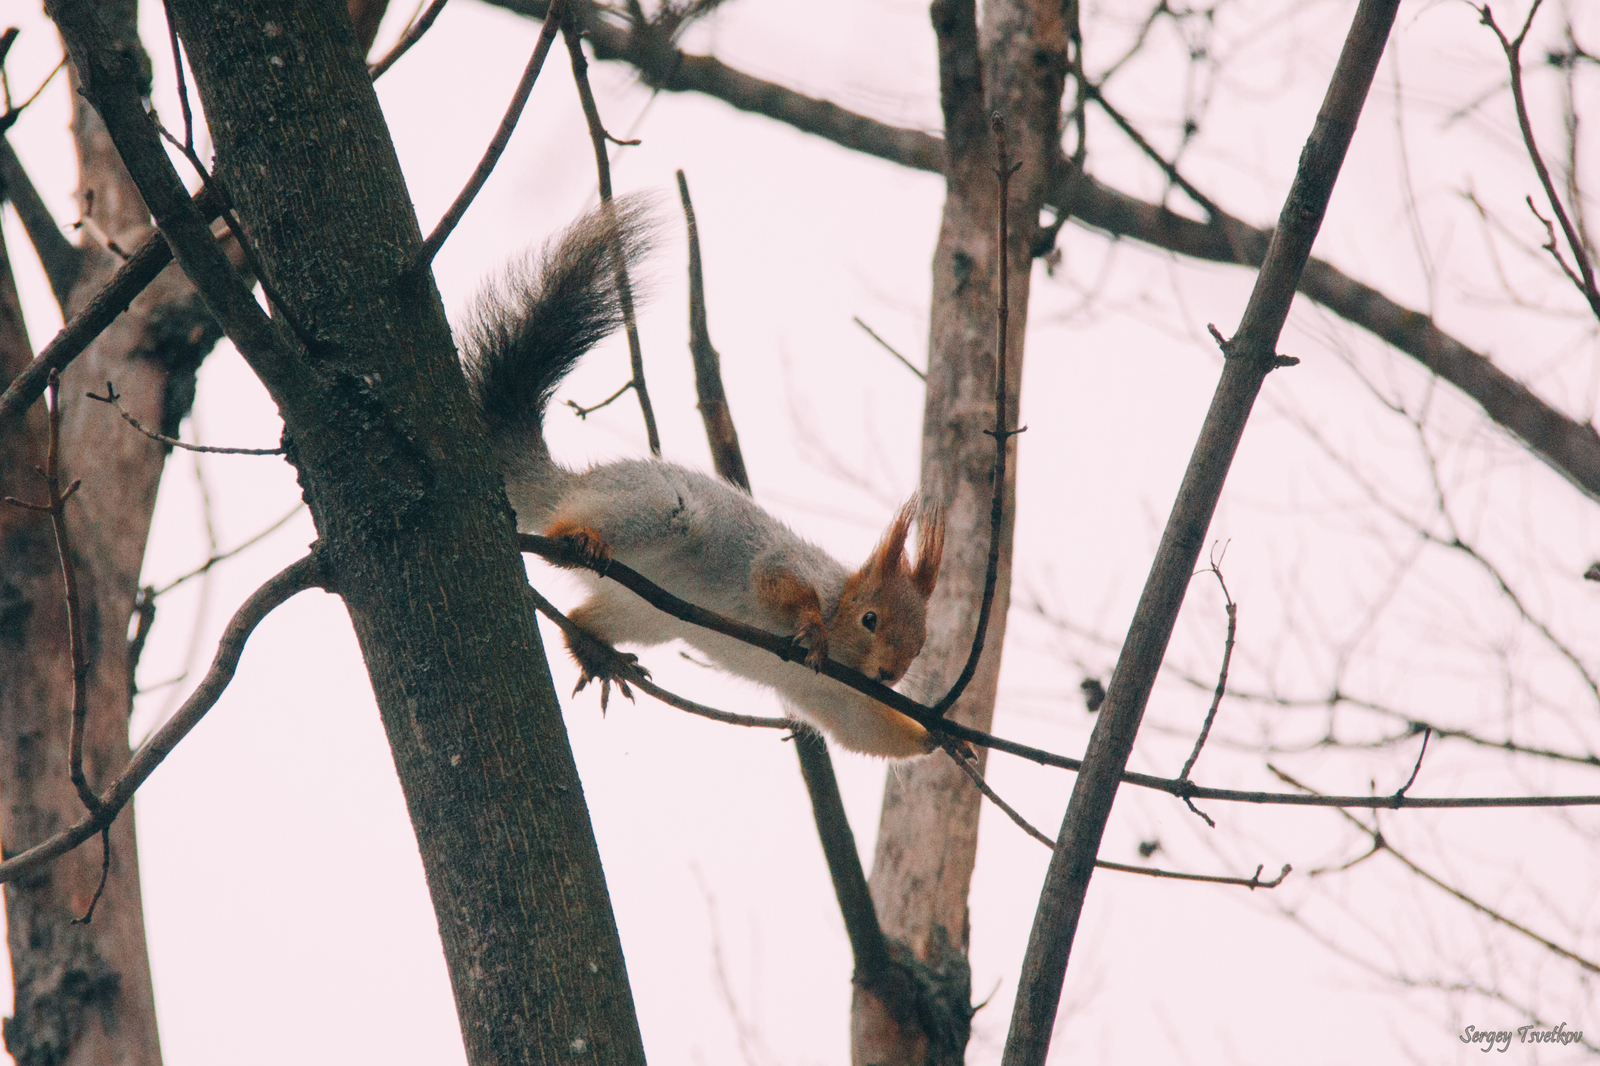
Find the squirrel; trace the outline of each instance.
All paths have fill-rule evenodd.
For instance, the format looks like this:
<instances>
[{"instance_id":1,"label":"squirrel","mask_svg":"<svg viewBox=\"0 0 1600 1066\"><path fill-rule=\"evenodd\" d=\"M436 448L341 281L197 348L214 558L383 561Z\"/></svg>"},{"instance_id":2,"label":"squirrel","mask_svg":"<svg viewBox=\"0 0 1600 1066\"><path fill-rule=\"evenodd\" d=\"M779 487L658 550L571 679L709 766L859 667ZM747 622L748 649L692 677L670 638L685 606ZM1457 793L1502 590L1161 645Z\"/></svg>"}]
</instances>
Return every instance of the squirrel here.
<instances>
[{"instance_id":1,"label":"squirrel","mask_svg":"<svg viewBox=\"0 0 1600 1066\"><path fill-rule=\"evenodd\" d=\"M728 672L773 688L788 713L819 729L847 749L893 759L922 755L934 745L922 725L817 672L826 657L891 686L902 678L924 645L926 605L935 587L943 549L943 522L937 511L910 500L900 509L867 561L853 572L764 510L741 487L660 459L627 459L573 471L551 459L543 433L543 418L555 389L587 351L623 323L614 253L633 263L647 251L651 236L648 200L621 199L577 221L480 296L461 341L470 393L487 427L520 531L566 538L596 563L615 558L684 600L771 632L786 633L807 650L805 666L674 618L586 569L576 571L591 595L569 615L583 634L567 637L567 647L581 669L577 690L599 679L603 708L610 683L643 673L636 656L615 652L614 644L655 645L680 638ZM908 561L905 548L913 519L919 524L915 562Z\"/></svg>"}]
</instances>

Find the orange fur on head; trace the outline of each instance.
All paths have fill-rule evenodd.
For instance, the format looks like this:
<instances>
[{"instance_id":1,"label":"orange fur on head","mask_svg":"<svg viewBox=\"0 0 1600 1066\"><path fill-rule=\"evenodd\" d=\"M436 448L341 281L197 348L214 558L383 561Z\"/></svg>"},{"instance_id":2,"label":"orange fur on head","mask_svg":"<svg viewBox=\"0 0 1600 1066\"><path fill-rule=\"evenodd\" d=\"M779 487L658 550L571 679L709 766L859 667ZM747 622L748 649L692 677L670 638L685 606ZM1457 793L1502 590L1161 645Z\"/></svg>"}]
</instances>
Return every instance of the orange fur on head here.
<instances>
[{"instance_id":1,"label":"orange fur on head","mask_svg":"<svg viewBox=\"0 0 1600 1066\"><path fill-rule=\"evenodd\" d=\"M919 511L915 498L901 507L867 562L846 580L838 605L829 624L830 657L882 682L897 683L925 642L925 605L933 590L942 554L943 525L935 509L923 510L916 566L909 564L904 551L910 524Z\"/></svg>"}]
</instances>

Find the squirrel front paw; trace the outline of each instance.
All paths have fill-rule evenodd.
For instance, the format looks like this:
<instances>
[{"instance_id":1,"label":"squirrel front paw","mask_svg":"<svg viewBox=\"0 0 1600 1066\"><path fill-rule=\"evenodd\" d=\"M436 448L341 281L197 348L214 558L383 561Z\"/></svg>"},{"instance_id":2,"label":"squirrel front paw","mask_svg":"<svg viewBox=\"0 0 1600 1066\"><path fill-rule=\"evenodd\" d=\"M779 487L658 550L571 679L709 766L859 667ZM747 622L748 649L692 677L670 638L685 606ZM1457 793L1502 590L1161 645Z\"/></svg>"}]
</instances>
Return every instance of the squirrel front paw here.
<instances>
[{"instance_id":1,"label":"squirrel front paw","mask_svg":"<svg viewBox=\"0 0 1600 1066\"><path fill-rule=\"evenodd\" d=\"M607 708L611 682L615 681L622 695L630 700L634 698L628 683L649 680L649 671L640 665L637 655L621 652L605 642L581 630L572 630L564 634L569 652L580 668L580 677L573 691L574 696L592 681L599 680L601 688L601 708L603 715Z\"/></svg>"},{"instance_id":2,"label":"squirrel front paw","mask_svg":"<svg viewBox=\"0 0 1600 1066\"><path fill-rule=\"evenodd\" d=\"M593 530L583 526L557 520L545 529L545 536L563 541L577 562L556 564L570 567L579 566L604 572L605 565L613 559L612 549L605 539Z\"/></svg>"},{"instance_id":3,"label":"squirrel front paw","mask_svg":"<svg viewBox=\"0 0 1600 1066\"><path fill-rule=\"evenodd\" d=\"M805 664L817 672L821 672L823 664L828 656L828 635L826 627L819 621L807 619L801 623L799 629L791 639L793 644L806 648Z\"/></svg>"}]
</instances>

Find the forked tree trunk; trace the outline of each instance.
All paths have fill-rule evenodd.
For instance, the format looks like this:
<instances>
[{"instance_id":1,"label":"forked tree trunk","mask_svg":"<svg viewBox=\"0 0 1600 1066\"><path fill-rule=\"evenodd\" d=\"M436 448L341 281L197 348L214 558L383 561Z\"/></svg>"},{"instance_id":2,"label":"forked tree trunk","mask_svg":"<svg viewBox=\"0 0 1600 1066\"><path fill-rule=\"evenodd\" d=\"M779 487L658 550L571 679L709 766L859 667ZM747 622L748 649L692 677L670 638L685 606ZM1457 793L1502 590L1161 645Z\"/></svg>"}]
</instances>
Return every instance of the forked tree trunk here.
<instances>
[{"instance_id":1,"label":"forked tree trunk","mask_svg":"<svg viewBox=\"0 0 1600 1066\"><path fill-rule=\"evenodd\" d=\"M930 610L929 639L922 655L936 681L921 695L937 697L954 681L968 658L987 570L994 457L994 421L999 293L998 178L989 116L996 111L1005 118L1012 159L1022 166L1011 182L1007 391L1019 396L1033 237L1059 147L1058 114L1067 66L1067 35L1059 3L998 0L985 4L981 36L971 0L936 0L930 11L938 38L947 150L947 197L935 256L922 457L922 493L944 507L947 525L946 552ZM945 1000L938 1011L900 1018L870 994L857 989L852 1014L853 1061L859 1066L914 1066L962 1063L970 1014L967 899L975 859L980 795L950 759L939 754L888 776L870 885L883 929L928 967ZM1014 449L1007 467L998 583L980 667L950 716L974 728L990 729L1009 602L1016 468Z\"/></svg>"}]
</instances>

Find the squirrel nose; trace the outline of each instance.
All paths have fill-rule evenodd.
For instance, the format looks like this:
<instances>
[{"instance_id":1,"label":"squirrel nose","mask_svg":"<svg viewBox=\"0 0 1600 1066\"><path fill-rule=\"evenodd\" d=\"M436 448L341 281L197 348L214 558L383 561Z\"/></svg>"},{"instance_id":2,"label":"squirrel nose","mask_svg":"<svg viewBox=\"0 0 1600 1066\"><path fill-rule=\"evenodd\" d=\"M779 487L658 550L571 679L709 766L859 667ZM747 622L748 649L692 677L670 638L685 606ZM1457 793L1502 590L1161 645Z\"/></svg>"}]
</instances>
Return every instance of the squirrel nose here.
<instances>
[{"instance_id":1,"label":"squirrel nose","mask_svg":"<svg viewBox=\"0 0 1600 1066\"><path fill-rule=\"evenodd\" d=\"M880 668L878 672L878 680L885 682L889 682L893 680L894 674L889 670L885 668Z\"/></svg>"}]
</instances>

